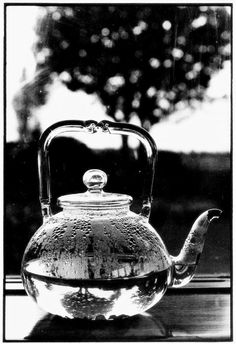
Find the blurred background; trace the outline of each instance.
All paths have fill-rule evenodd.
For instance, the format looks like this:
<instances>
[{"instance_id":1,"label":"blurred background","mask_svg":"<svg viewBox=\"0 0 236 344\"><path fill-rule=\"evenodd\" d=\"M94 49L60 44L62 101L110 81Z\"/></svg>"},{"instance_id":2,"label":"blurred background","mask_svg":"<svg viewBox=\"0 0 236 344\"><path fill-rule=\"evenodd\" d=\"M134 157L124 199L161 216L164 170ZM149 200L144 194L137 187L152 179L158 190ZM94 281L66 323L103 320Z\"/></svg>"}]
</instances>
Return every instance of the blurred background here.
<instances>
[{"instance_id":1,"label":"blurred background","mask_svg":"<svg viewBox=\"0 0 236 344\"><path fill-rule=\"evenodd\" d=\"M6 26L6 124L4 168L5 220L4 244L5 274L19 274L22 255L30 238L42 222L39 200L37 162L37 146L40 135L50 124L67 119L92 120L100 121L104 119L135 124L146 129L154 139L159 150L153 192L154 197L150 222L159 231L171 255L177 255L191 226L198 215L209 208L216 207L223 209L222 219L210 227L202 257L199 264L198 274L225 276L230 275L232 218L231 163L231 6L186 6L151 4L133 4L95 5L85 4L56 6L7 5L5 14ZM138 173L145 163L142 147L132 140L117 136L110 138L81 135L79 139L61 137L51 147L53 190L54 199L61 194L85 191L81 181L83 173L89 168L103 168L108 174L109 179L106 191L130 193L135 199L133 209L137 212L139 203L144 175Z\"/></svg>"}]
</instances>

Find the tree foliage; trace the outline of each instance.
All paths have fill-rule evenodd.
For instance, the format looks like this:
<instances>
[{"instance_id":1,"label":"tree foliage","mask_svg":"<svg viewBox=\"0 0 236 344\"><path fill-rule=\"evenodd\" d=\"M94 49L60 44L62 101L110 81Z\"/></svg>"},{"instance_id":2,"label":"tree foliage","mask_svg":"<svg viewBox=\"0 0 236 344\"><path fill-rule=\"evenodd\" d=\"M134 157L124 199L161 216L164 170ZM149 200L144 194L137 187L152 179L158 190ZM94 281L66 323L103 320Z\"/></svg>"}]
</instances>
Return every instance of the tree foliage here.
<instances>
[{"instance_id":1,"label":"tree foliage","mask_svg":"<svg viewBox=\"0 0 236 344\"><path fill-rule=\"evenodd\" d=\"M44 76L44 82L35 82L36 88L35 96L37 104L44 104L47 94L47 86L56 74L68 88L73 91L81 89L89 93L96 92L106 106L108 115L118 121L130 121L133 116L138 116L142 125L147 129L154 123L180 106L184 101L191 102L196 99L202 99L212 73L217 69L221 68L224 60L229 58L230 52L230 20L229 15L224 6L213 7L209 6L184 6L157 4L148 5L140 4L94 5L42 6L42 15L37 28L38 41L35 46L35 55L37 62L37 73Z\"/></svg>"}]
</instances>

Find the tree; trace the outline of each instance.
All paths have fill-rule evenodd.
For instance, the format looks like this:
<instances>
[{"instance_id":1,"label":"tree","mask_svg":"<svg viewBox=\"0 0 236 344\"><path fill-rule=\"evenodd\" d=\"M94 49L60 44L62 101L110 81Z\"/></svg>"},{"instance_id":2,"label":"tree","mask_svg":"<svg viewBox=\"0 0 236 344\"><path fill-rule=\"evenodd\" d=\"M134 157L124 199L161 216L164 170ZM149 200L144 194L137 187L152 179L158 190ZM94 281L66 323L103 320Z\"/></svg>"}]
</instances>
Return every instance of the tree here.
<instances>
[{"instance_id":1,"label":"tree","mask_svg":"<svg viewBox=\"0 0 236 344\"><path fill-rule=\"evenodd\" d=\"M148 130L152 124L157 122L164 116L169 114L184 101L191 102L195 99L203 99L205 90L213 72L222 67L224 60L230 58L230 17L224 6L213 7L209 6L184 6L152 4L112 5L105 4L97 5L44 6L40 8L45 12L37 27L38 40L35 46L35 55L37 62L37 76L31 85L22 90L21 94L32 94L29 89L34 88L33 96L37 105L43 104L47 97L47 86L52 81L55 74L59 76L62 82L72 91L82 89L89 93L96 92L106 107L108 114L117 121L124 121L129 122L133 116L138 116L142 126Z\"/></svg>"}]
</instances>

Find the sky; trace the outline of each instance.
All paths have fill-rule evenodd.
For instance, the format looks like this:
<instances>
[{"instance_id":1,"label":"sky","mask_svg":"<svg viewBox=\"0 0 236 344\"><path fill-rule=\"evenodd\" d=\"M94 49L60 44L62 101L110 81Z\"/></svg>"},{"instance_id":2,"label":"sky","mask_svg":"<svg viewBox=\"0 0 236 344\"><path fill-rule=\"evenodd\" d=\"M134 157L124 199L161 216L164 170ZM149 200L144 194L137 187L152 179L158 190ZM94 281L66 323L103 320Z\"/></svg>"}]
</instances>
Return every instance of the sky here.
<instances>
[{"instance_id":1,"label":"sky","mask_svg":"<svg viewBox=\"0 0 236 344\"><path fill-rule=\"evenodd\" d=\"M225 63L224 68L216 73L211 79L209 87L206 93L208 100L196 103L195 108L186 107L182 110L174 112L168 119L152 127L150 133L153 137L159 146L159 150L163 150L188 153L195 152L225 153L230 152L231 136L230 132L231 128L230 84L231 86L230 77L231 65L229 61Z\"/></svg>"},{"instance_id":2,"label":"sky","mask_svg":"<svg viewBox=\"0 0 236 344\"><path fill-rule=\"evenodd\" d=\"M34 27L38 11L36 6L8 6L6 14L6 74L7 105L6 136L7 141L16 141L19 137L17 131L18 126L15 112L12 106L12 99L17 90L20 88L23 69L25 68L27 80L33 77L35 69L35 60L31 49L35 38Z\"/></svg>"}]
</instances>

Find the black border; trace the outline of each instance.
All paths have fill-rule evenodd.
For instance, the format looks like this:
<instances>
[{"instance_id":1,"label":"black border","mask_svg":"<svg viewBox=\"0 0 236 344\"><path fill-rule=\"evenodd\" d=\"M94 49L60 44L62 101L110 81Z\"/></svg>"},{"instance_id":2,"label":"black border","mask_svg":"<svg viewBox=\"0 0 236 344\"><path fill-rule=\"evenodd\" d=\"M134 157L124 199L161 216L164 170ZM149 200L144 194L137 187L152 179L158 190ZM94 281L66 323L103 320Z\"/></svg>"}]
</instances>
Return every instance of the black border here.
<instances>
[{"instance_id":1,"label":"black border","mask_svg":"<svg viewBox=\"0 0 236 344\"><path fill-rule=\"evenodd\" d=\"M2 300L3 320L3 334L2 338L3 342L24 342L28 340L5 340L5 297L8 294L5 289L5 276L6 278L5 270L4 248L5 220L5 190L6 186L4 183L6 171L5 166L6 124L6 66L7 62L6 55L7 46L6 39L6 29L7 7L16 6L24 7L25 6L41 6L45 7L50 6L69 6L73 7L78 6L108 6L106 5L115 6L143 6L141 5L150 6L193 6L229 6L231 9L231 64L231 94L230 98L231 108L231 133L230 156L231 182L232 191L231 196L231 210L232 214L231 219L231 242L230 244L231 254L230 268L231 288L230 324L231 332L229 339L226 340L222 339L209 339L205 340L200 338L196 340L186 339L179 340L175 339L171 339L171 342L219 342L224 341L228 342L233 341L233 294L232 292L234 283L233 282L233 217L234 213L233 208L233 80L234 82L233 73L233 3L223 3L225 2L217 3L205 2L200 3L170 2L166 3L162 2L151 3L147 2L129 3L130 2L120 3L103 3L95 2L91 3L83 2L76 3L64 2L59 3L57 2L41 2L23 3L14 2L8 3L4 2L3 21L4 25L3 42L3 186L4 184L3 191L3 242L3 296ZM172 291L167 291L167 293L172 293ZM110 341L115 343L115 339ZM200 293L200 290L196 291Z\"/></svg>"}]
</instances>

